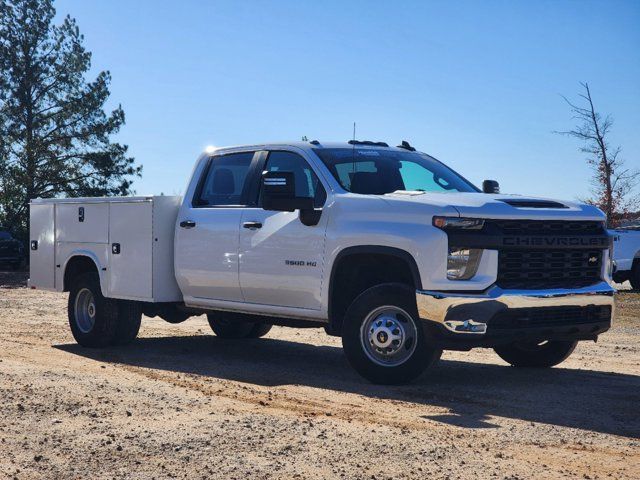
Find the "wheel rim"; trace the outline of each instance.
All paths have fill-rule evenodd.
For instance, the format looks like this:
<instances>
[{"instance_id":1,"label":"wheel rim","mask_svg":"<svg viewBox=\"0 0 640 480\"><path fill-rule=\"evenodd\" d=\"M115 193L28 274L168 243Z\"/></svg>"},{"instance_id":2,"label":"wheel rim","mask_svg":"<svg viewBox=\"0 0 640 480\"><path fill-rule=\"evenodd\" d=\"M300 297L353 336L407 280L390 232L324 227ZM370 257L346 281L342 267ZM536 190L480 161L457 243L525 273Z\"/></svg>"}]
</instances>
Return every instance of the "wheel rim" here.
<instances>
[{"instance_id":1,"label":"wheel rim","mask_svg":"<svg viewBox=\"0 0 640 480\"><path fill-rule=\"evenodd\" d=\"M74 312L75 316L75 321L78 328L82 333L89 333L93 328L95 324L96 311L96 307L93 293L88 288L83 288L78 293L75 300Z\"/></svg>"},{"instance_id":2,"label":"wheel rim","mask_svg":"<svg viewBox=\"0 0 640 480\"><path fill-rule=\"evenodd\" d=\"M391 367L401 365L411 357L415 350L417 343L417 328L413 319L406 311L394 306L382 306L369 313L362 324L360 339L365 354L376 364Z\"/></svg>"}]
</instances>

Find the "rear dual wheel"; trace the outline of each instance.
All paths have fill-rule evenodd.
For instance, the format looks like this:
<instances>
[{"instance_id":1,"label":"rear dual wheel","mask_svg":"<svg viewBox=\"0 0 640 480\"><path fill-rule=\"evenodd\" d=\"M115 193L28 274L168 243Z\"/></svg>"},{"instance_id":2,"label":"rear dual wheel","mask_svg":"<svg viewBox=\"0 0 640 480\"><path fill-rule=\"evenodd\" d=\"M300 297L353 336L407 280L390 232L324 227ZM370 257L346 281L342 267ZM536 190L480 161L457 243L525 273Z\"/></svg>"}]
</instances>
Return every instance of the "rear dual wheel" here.
<instances>
[{"instance_id":1,"label":"rear dual wheel","mask_svg":"<svg viewBox=\"0 0 640 480\"><path fill-rule=\"evenodd\" d=\"M70 327L75 340L81 345L87 347L105 347L111 345L121 345L129 343L135 339L140 327L142 313L138 302L105 298L102 294L98 274L94 272L88 272L77 277L72 284L68 301L68 315Z\"/></svg>"}]
</instances>

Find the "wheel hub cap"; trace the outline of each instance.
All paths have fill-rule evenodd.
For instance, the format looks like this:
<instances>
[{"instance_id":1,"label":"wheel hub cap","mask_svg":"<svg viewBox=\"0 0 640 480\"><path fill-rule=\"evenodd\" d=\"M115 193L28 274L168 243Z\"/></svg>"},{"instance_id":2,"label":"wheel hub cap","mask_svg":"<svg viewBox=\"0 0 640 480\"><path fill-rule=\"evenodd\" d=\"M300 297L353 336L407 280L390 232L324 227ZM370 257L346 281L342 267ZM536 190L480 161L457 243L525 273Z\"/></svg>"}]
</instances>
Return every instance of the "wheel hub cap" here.
<instances>
[{"instance_id":1,"label":"wheel hub cap","mask_svg":"<svg viewBox=\"0 0 640 480\"><path fill-rule=\"evenodd\" d=\"M75 321L78 328L82 333L89 333L93 328L95 324L96 310L95 300L92 292L89 289L85 288L78 292L74 306L74 311Z\"/></svg>"},{"instance_id":2,"label":"wheel hub cap","mask_svg":"<svg viewBox=\"0 0 640 480\"><path fill-rule=\"evenodd\" d=\"M402 309L392 306L384 306L376 309L367 316L361 328L361 342L364 350L368 357L376 363L387 366L394 366L402 364L412 355L416 345L417 335L417 328L412 318Z\"/></svg>"}]
</instances>

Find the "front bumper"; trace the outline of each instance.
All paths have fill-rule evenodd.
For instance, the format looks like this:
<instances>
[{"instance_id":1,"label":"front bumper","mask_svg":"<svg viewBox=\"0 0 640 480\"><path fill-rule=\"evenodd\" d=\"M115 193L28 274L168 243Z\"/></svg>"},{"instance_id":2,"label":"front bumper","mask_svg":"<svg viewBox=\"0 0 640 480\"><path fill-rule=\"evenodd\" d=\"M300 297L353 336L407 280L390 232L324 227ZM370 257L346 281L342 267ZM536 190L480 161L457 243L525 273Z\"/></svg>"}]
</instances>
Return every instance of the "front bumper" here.
<instances>
[{"instance_id":1,"label":"front bumper","mask_svg":"<svg viewBox=\"0 0 640 480\"><path fill-rule=\"evenodd\" d=\"M614 309L614 289L605 281L595 285L577 289L529 290L504 290L495 286L482 293L445 292L417 290L416 297L419 317L424 320L432 335L448 348L458 347L465 349L477 346L489 346L521 340L582 339L594 339L610 327Z\"/></svg>"}]
</instances>

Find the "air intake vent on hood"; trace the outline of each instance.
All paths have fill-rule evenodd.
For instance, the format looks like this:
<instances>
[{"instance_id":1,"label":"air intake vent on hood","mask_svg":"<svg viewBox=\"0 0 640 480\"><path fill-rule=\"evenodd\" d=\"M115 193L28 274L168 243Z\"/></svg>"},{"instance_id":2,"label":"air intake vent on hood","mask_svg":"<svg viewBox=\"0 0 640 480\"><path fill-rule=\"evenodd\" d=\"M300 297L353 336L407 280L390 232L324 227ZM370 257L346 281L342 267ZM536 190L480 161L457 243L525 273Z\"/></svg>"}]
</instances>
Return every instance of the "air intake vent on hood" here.
<instances>
[{"instance_id":1,"label":"air intake vent on hood","mask_svg":"<svg viewBox=\"0 0 640 480\"><path fill-rule=\"evenodd\" d=\"M499 200L510 205L517 208L536 208L559 209L565 209L570 207L565 205L558 202L546 200L538 200L516 199L501 199Z\"/></svg>"}]
</instances>

